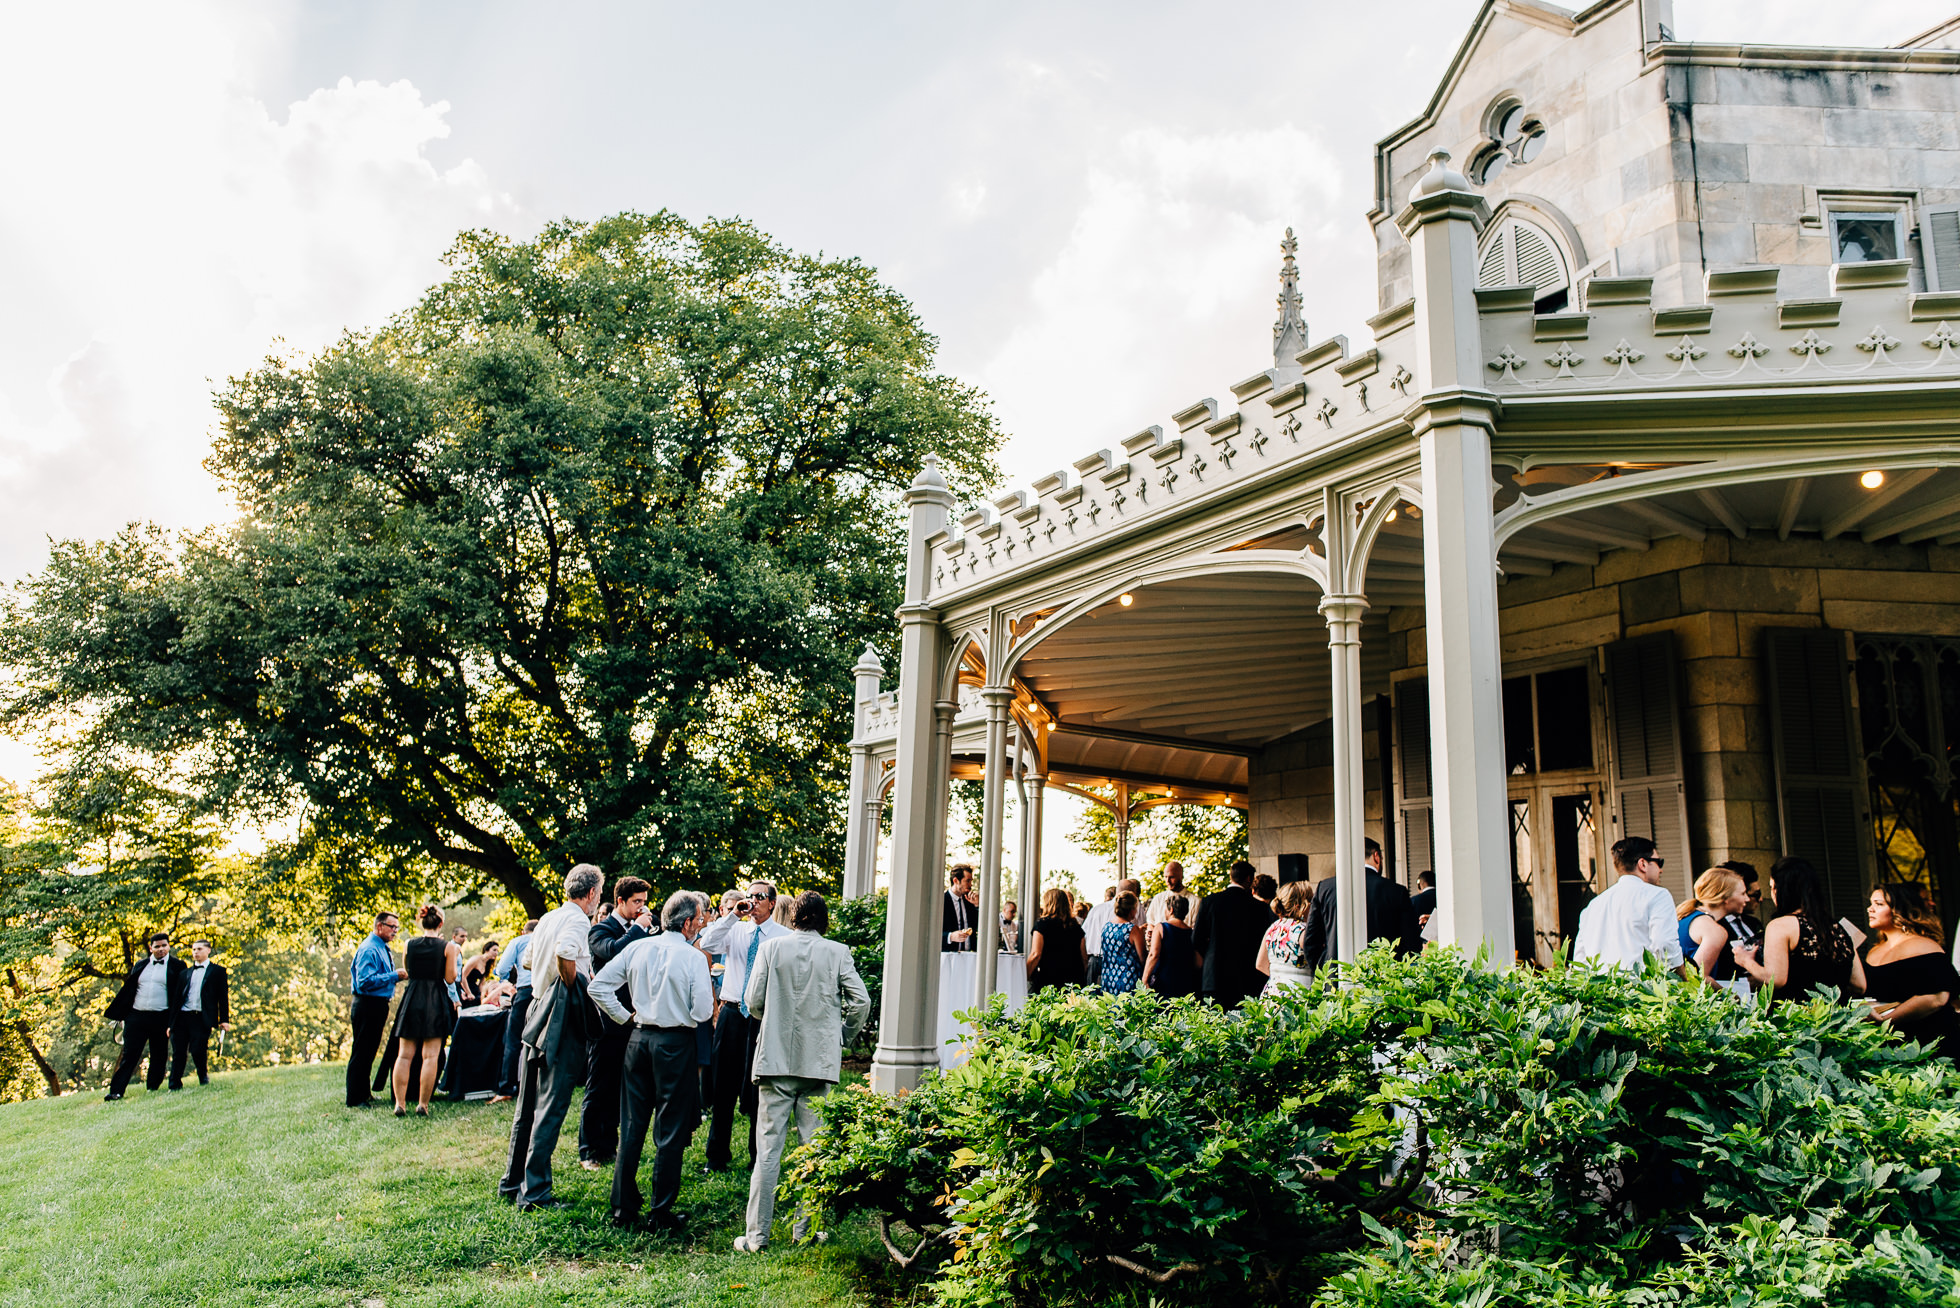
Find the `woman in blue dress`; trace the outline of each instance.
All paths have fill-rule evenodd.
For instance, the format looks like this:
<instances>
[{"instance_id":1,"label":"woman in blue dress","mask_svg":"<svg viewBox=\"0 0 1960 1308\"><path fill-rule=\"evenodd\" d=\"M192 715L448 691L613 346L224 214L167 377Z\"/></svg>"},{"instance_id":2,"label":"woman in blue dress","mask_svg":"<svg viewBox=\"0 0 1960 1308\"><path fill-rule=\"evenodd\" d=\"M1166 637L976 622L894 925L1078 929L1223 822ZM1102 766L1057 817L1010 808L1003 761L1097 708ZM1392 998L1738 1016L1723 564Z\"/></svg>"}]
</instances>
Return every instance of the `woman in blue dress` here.
<instances>
[{"instance_id":1,"label":"woman in blue dress","mask_svg":"<svg viewBox=\"0 0 1960 1308\"><path fill-rule=\"evenodd\" d=\"M1124 891L1116 897L1113 907L1116 920L1103 927L1101 986L1108 993L1126 993L1136 989L1141 974L1144 944L1143 931L1136 921L1138 910L1138 897L1134 892Z\"/></svg>"}]
</instances>

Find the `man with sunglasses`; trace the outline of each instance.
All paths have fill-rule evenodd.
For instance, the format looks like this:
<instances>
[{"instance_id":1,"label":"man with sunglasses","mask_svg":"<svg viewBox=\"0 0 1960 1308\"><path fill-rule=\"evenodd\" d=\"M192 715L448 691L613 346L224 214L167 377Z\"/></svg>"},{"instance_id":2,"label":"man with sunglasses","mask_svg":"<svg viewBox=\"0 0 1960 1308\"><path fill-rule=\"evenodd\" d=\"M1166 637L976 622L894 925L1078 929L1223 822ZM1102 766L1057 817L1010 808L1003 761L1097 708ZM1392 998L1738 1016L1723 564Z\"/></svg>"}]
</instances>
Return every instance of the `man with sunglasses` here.
<instances>
[{"instance_id":1,"label":"man with sunglasses","mask_svg":"<svg viewBox=\"0 0 1960 1308\"><path fill-rule=\"evenodd\" d=\"M735 911L706 927L697 942L709 955L723 955L724 963L712 1047L714 1101L705 1153L709 1169L723 1171L732 1163L732 1117L738 1100L749 1121L748 1136L751 1168L756 1157L757 1093L750 1074L760 1021L750 1015L746 1002L746 989L757 954L764 942L791 934L773 919L778 892L771 882L757 880L750 883L748 895L735 905Z\"/></svg>"},{"instance_id":2,"label":"man with sunglasses","mask_svg":"<svg viewBox=\"0 0 1960 1308\"><path fill-rule=\"evenodd\" d=\"M1614 885L1594 898L1581 913L1573 959L1590 960L1602 965L1623 967L1637 972L1643 969L1646 955L1652 954L1669 970L1687 975L1680 943L1676 907L1670 893L1661 886L1665 860L1659 856L1654 841L1634 835L1612 845L1611 856L1620 877Z\"/></svg>"}]
</instances>

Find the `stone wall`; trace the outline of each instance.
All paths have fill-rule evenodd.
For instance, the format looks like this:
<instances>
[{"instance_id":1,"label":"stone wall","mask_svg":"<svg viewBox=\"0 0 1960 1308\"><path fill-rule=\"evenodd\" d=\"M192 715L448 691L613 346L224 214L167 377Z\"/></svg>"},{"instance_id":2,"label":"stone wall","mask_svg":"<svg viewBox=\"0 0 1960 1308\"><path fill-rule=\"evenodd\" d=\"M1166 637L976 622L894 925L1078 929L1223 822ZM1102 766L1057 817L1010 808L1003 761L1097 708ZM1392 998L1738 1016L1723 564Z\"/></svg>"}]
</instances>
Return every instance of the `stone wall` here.
<instances>
[{"instance_id":1,"label":"stone wall","mask_svg":"<svg viewBox=\"0 0 1960 1308\"><path fill-rule=\"evenodd\" d=\"M1507 663L1589 651L1617 639L1670 629L1676 641L1691 842L1697 867L1734 857L1765 865L1779 854L1777 803L1761 666L1762 630L1768 626L1824 627L1873 634L1960 635L1960 548L1776 538L1760 531L1745 541L1714 532L1701 542L1678 537L1658 541L1646 552L1612 551L1594 568L1562 564L1550 576L1514 578L1500 588L1503 652ZM1390 614L1391 659L1398 670L1421 668L1427 662L1420 608L1402 608Z\"/></svg>"},{"instance_id":2,"label":"stone wall","mask_svg":"<svg viewBox=\"0 0 1960 1308\"><path fill-rule=\"evenodd\" d=\"M1248 842L1250 859L1261 872L1277 875L1280 854L1307 854L1311 879L1318 880L1334 872L1334 810L1331 723L1324 722L1266 746L1249 764ZM1365 805L1367 835L1382 839L1382 804L1376 702L1370 698L1363 707L1363 743L1368 790Z\"/></svg>"},{"instance_id":3,"label":"stone wall","mask_svg":"<svg viewBox=\"0 0 1960 1308\"><path fill-rule=\"evenodd\" d=\"M1489 142L1485 119L1499 98L1515 97L1547 126L1546 145L1531 163L1510 167L1482 189L1493 209L1512 199L1553 217L1574 258L1574 273L1604 260L1606 275L1653 276L1655 305L1702 303L1704 269L1770 264L1788 268L1778 292L1785 298L1823 297L1833 256L1818 190L1896 192L1919 207L1960 203L1960 80L1948 55L1896 56L1900 66L1873 68L1833 51L1760 53L1744 62L1718 47L1668 46L1654 63L1643 57L1637 4L1588 10L1588 21L1567 28L1520 10L1498 10L1447 86L1431 121L1387 139L1377 148L1379 305L1385 309L1413 294L1408 247L1393 222L1433 149L1445 149L1466 169ZM1919 240L1902 253L1914 259L1914 288L1926 287Z\"/></svg>"}]
</instances>

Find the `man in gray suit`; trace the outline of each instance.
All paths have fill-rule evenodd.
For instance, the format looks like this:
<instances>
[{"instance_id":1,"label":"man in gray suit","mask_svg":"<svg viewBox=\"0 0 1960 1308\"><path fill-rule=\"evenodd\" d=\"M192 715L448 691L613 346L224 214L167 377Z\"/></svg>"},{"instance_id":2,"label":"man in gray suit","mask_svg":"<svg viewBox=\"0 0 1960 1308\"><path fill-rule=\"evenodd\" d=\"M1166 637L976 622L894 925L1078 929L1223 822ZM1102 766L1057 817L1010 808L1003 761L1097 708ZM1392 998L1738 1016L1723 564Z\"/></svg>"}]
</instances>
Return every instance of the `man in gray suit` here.
<instances>
[{"instance_id":1,"label":"man in gray suit","mask_svg":"<svg viewBox=\"0 0 1960 1308\"><path fill-rule=\"evenodd\" d=\"M551 1161L574 1088L584 1080L586 1061L586 990L593 973L588 931L603 888L603 871L591 864L578 864L565 876L565 904L541 917L526 950L534 994L522 1037L518 1095L507 1170L499 1186L499 1196L526 1212L566 1206L552 1194Z\"/></svg>"},{"instance_id":2,"label":"man in gray suit","mask_svg":"<svg viewBox=\"0 0 1960 1308\"><path fill-rule=\"evenodd\" d=\"M817 1126L812 1103L839 1080L843 1045L862 1027L871 1009L868 993L855 968L849 947L822 938L828 926L828 908L822 896L810 891L798 896L792 911L790 935L764 942L748 981L746 999L750 1014L761 1019L752 1070L758 1094L758 1156L752 1173L745 1234L733 1241L736 1252L759 1252L767 1248L782 1157L792 1121L801 1140L807 1143ZM800 1241L807 1233L807 1218L799 1213L793 1235Z\"/></svg>"}]
</instances>

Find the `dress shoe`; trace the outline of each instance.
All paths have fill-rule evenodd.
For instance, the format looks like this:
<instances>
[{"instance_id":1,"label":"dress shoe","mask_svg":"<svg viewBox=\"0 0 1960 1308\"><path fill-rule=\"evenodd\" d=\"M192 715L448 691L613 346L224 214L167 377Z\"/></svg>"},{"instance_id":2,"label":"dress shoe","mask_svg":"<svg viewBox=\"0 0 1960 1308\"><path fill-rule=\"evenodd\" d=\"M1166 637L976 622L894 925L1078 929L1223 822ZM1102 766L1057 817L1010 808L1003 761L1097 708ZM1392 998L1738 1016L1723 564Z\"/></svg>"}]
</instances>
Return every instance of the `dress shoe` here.
<instances>
[{"instance_id":1,"label":"dress shoe","mask_svg":"<svg viewBox=\"0 0 1960 1308\"><path fill-rule=\"evenodd\" d=\"M648 1235L684 1238L689 1234L688 1221L680 1214L669 1211L660 1213L649 1214L637 1223L637 1229Z\"/></svg>"},{"instance_id":2,"label":"dress shoe","mask_svg":"<svg viewBox=\"0 0 1960 1308\"><path fill-rule=\"evenodd\" d=\"M569 1203L555 1197L547 1197L537 1201L522 1203L518 1204L518 1211L526 1213L537 1211L549 1211L563 1209L571 1207Z\"/></svg>"},{"instance_id":3,"label":"dress shoe","mask_svg":"<svg viewBox=\"0 0 1960 1308\"><path fill-rule=\"evenodd\" d=\"M767 1249L767 1240L758 1240L745 1234L734 1238L733 1244L733 1251L740 1253L761 1253Z\"/></svg>"},{"instance_id":4,"label":"dress shoe","mask_svg":"<svg viewBox=\"0 0 1960 1308\"><path fill-rule=\"evenodd\" d=\"M110 1102L122 1100L125 1097L123 1093L115 1092L106 1093L104 1097L105 1102Z\"/></svg>"}]
</instances>

